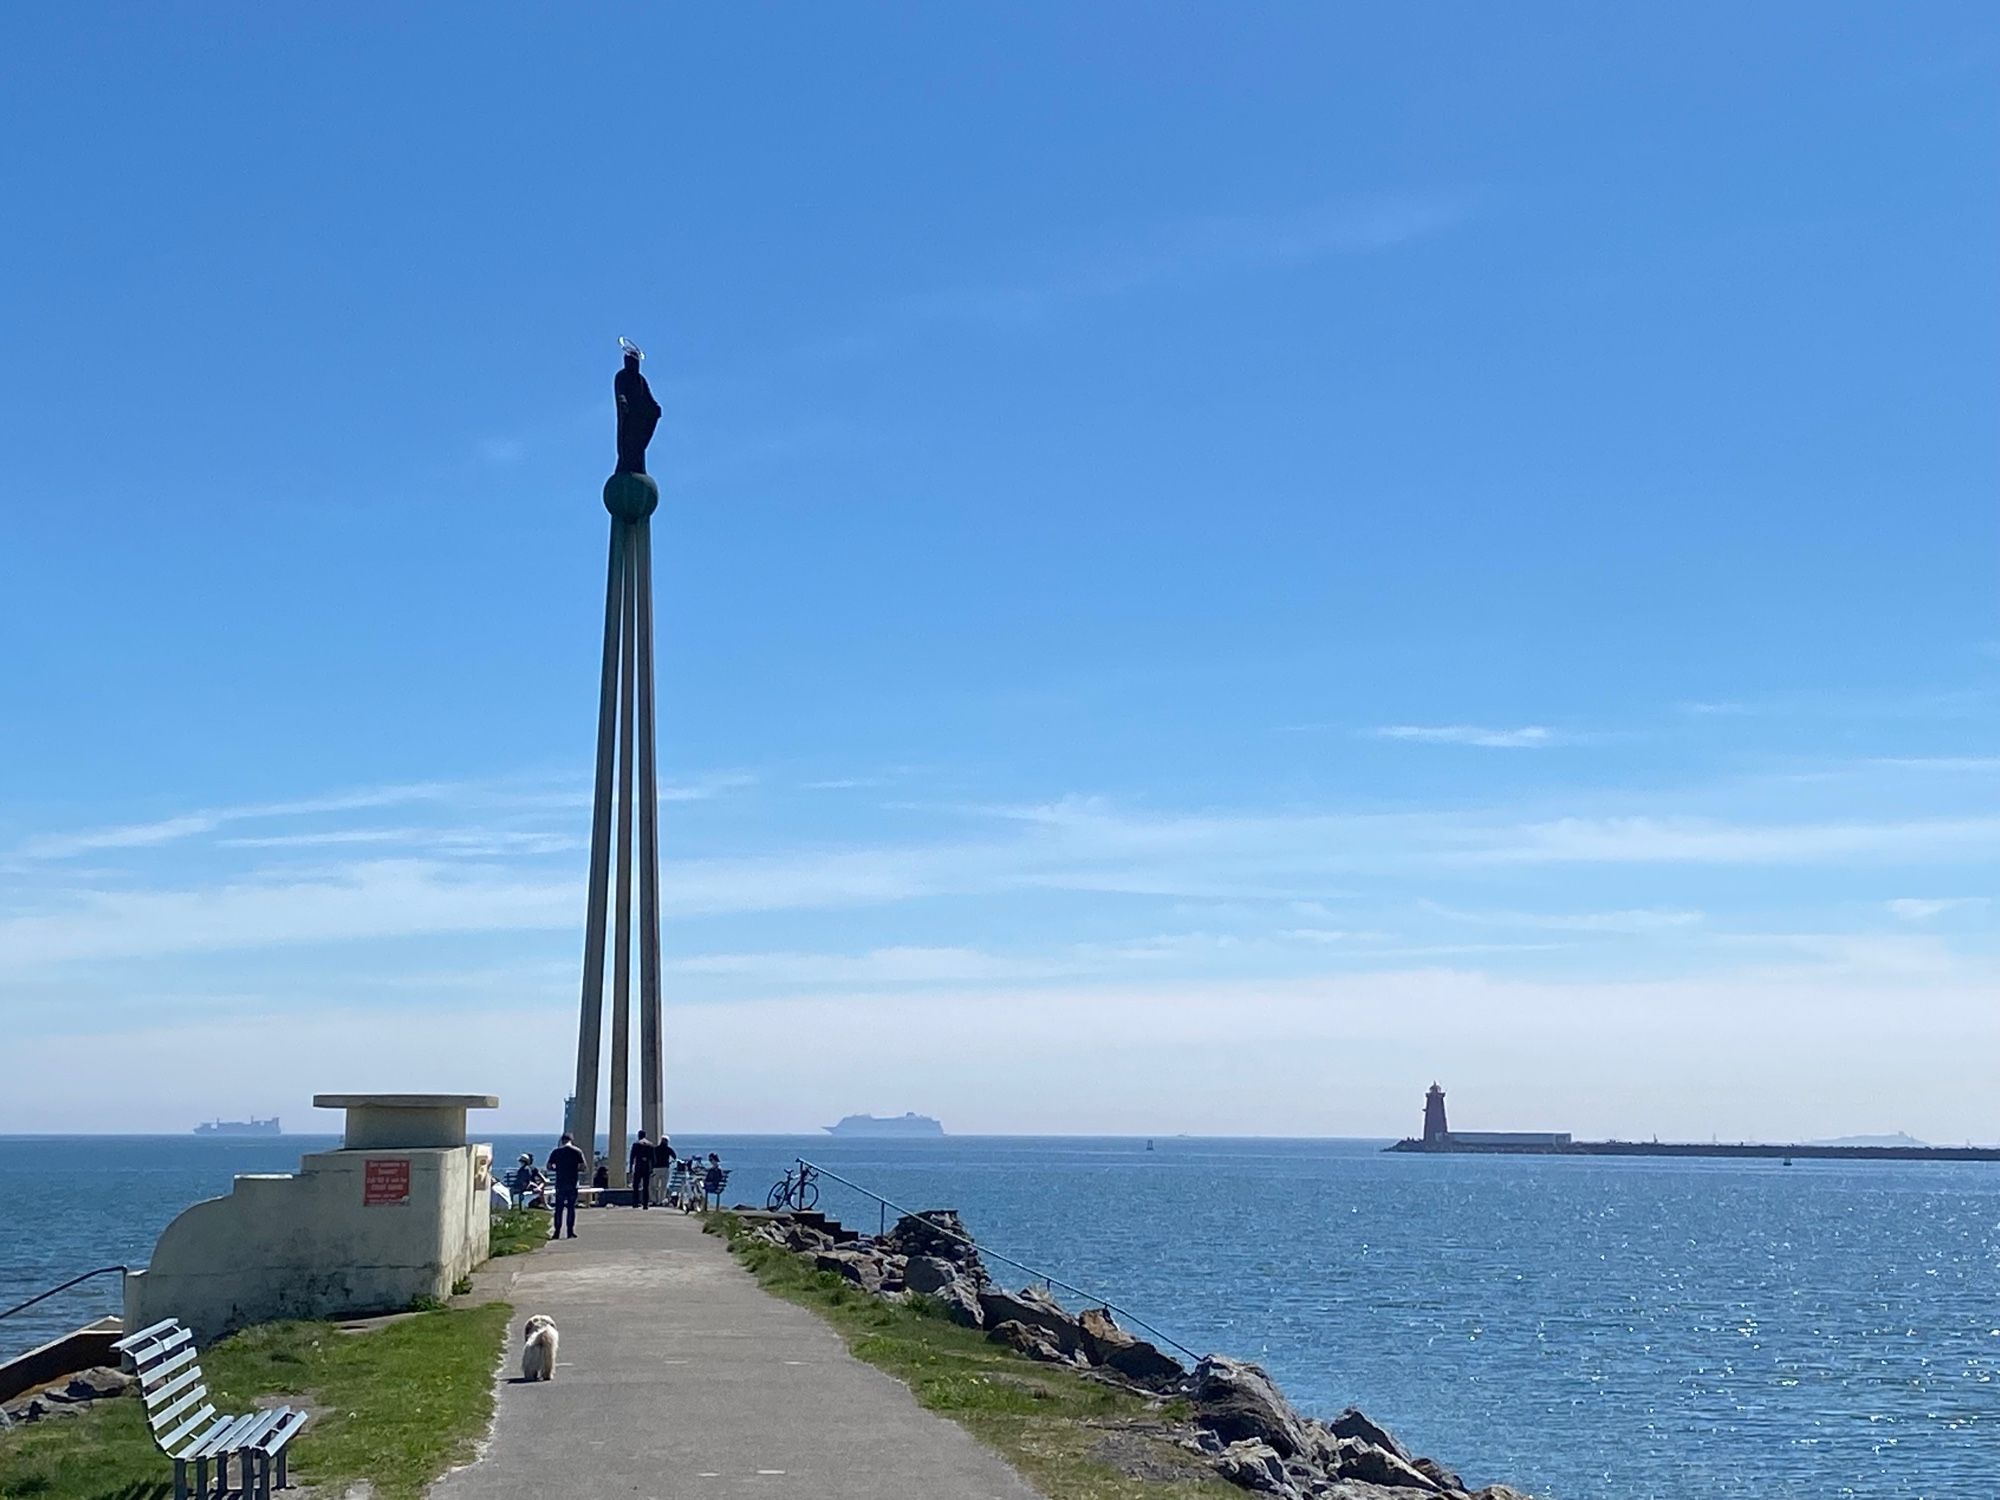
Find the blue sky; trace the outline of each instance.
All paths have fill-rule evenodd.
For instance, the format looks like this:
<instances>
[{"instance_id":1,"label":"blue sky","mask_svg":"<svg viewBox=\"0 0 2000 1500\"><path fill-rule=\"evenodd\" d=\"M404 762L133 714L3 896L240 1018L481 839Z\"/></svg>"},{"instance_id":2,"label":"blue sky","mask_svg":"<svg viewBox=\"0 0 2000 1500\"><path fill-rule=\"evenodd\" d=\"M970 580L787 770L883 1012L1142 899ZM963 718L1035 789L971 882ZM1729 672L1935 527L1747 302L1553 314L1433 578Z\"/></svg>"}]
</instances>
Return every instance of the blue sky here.
<instances>
[{"instance_id":1,"label":"blue sky","mask_svg":"<svg viewBox=\"0 0 2000 1500\"><path fill-rule=\"evenodd\" d=\"M1438 1076L1464 1125L1767 1138L1903 1129L1940 1140L1999 1137L1989 1072L2000 1038L2000 578L1995 18L1986 6L1369 7L1217 5L296 9L14 8L2 19L7 230L0 288L0 632L10 644L0 731L0 1129L162 1128L251 1108L306 1126L311 1092L382 1085L496 1090L505 1126L552 1123L572 1061L617 334L638 338L666 413L654 449L672 1124L685 1128L809 1128L852 1109L928 1109L957 1129L1395 1134Z\"/></svg>"}]
</instances>

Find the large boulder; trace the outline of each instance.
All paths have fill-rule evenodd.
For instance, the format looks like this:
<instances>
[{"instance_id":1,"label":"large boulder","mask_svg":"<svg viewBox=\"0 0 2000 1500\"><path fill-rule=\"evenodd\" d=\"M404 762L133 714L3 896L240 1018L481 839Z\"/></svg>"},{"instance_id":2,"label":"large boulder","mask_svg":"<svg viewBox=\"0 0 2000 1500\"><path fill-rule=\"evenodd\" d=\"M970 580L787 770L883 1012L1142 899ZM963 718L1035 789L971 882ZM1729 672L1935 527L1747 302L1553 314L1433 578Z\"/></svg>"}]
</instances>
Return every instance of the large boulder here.
<instances>
[{"instance_id":1,"label":"large boulder","mask_svg":"<svg viewBox=\"0 0 2000 1500\"><path fill-rule=\"evenodd\" d=\"M1120 1328L1104 1309L1087 1309L1077 1318L1084 1352L1091 1363L1111 1370L1140 1385L1153 1389L1163 1389L1177 1385L1187 1373L1180 1363L1151 1344Z\"/></svg>"},{"instance_id":2,"label":"large boulder","mask_svg":"<svg viewBox=\"0 0 2000 1500\"><path fill-rule=\"evenodd\" d=\"M833 1238L817 1227L793 1222L785 1226L782 1232L783 1243L791 1250L797 1253L813 1253L834 1247Z\"/></svg>"},{"instance_id":3,"label":"large boulder","mask_svg":"<svg viewBox=\"0 0 2000 1500\"><path fill-rule=\"evenodd\" d=\"M833 1272L870 1294L882 1291L884 1270L880 1261L872 1255L843 1249L818 1252L814 1258L815 1268L823 1272Z\"/></svg>"},{"instance_id":4,"label":"large boulder","mask_svg":"<svg viewBox=\"0 0 2000 1500\"><path fill-rule=\"evenodd\" d=\"M1532 1496L1505 1485L1495 1484L1474 1493L1473 1500L1532 1500Z\"/></svg>"},{"instance_id":5,"label":"large boulder","mask_svg":"<svg viewBox=\"0 0 2000 1500\"><path fill-rule=\"evenodd\" d=\"M1337 1440L1337 1451L1327 1466L1340 1478L1358 1480L1385 1487L1435 1494L1443 1488L1409 1462L1386 1449L1356 1438L1341 1438Z\"/></svg>"},{"instance_id":6,"label":"large boulder","mask_svg":"<svg viewBox=\"0 0 2000 1500\"><path fill-rule=\"evenodd\" d=\"M944 1258L928 1255L911 1255L905 1264L903 1276L906 1289L914 1293L931 1294L960 1279L961 1271L957 1264Z\"/></svg>"},{"instance_id":7,"label":"large boulder","mask_svg":"<svg viewBox=\"0 0 2000 1500\"><path fill-rule=\"evenodd\" d=\"M1072 1363L1081 1356L1072 1356L1057 1344L1044 1329L1017 1321L1008 1320L998 1323L989 1330L988 1339L1014 1349L1030 1358L1053 1363Z\"/></svg>"},{"instance_id":8,"label":"large boulder","mask_svg":"<svg viewBox=\"0 0 2000 1500\"><path fill-rule=\"evenodd\" d=\"M138 1381L132 1376L112 1367L93 1367L73 1376L60 1388L51 1388L42 1394L54 1402L87 1403L119 1397L136 1388Z\"/></svg>"},{"instance_id":9,"label":"large boulder","mask_svg":"<svg viewBox=\"0 0 2000 1500\"><path fill-rule=\"evenodd\" d=\"M1015 1294L988 1287L978 1293L985 1325L992 1329L1011 1321L1041 1329L1068 1356L1085 1357L1084 1342L1079 1321L1050 1296L1030 1288Z\"/></svg>"},{"instance_id":10,"label":"large boulder","mask_svg":"<svg viewBox=\"0 0 2000 1500\"><path fill-rule=\"evenodd\" d=\"M971 1237L957 1212L950 1209L935 1209L901 1217L882 1241L884 1249L907 1256L927 1256L948 1261L962 1269L979 1286L985 1286L988 1277Z\"/></svg>"},{"instance_id":11,"label":"large boulder","mask_svg":"<svg viewBox=\"0 0 2000 1500\"><path fill-rule=\"evenodd\" d=\"M1215 1432L1227 1443L1251 1438L1269 1444L1283 1458L1314 1457L1316 1447L1302 1418L1280 1394L1268 1373L1258 1366L1212 1354L1201 1360L1194 1371L1192 1397L1196 1424Z\"/></svg>"},{"instance_id":12,"label":"large boulder","mask_svg":"<svg viewBox=\"0 0 2000 1500\"><path fill-rule=\"evenodd\" d=\"M1338 1437L1359 1439L1391 1453L1406 1462L1411 1461L1412 1455L1386 1430L1355 1407L1349 1406L1323 1425Z\"/></svg>"},{"instance_id":13,"label":"large boulder","mask_svg":"<svg viewBox=\"0 0 2000 1500\"><path fill-rule=\"evenodd\" d=\"M1229 1444L1213 1461L1218 1474L1241 1487L1259 1492L1286 1495L1297 1493L1289 1481L1280 1455L1269 1444L1253 1439L1244 1439Z\"/></svg>"},{"instance_id":14,"label":"large boulder","mask_svg":"<svg viewBox=\"0 0 2000 1500\"><path fill-rule=\"evenodd\" d=\"M964 1327L979 1328L984 1326L985 1320L979 1299L966 1280L953 1280L930 1292L921 1294L950 1321Z\"/></svg>"},{"instance_id":15,"label":"large boulder","mask_svg":"<svg viewBox=\"0 0 2000 1500\"><path fill-rule=\"evenodd\" d=\"M1419 1457L1411 1460L1411 1466L1431 1480L1441 1491L1462 1491L1465 1485L1459 1475L1429 1457Z\"/></svg>"}]
</instances>

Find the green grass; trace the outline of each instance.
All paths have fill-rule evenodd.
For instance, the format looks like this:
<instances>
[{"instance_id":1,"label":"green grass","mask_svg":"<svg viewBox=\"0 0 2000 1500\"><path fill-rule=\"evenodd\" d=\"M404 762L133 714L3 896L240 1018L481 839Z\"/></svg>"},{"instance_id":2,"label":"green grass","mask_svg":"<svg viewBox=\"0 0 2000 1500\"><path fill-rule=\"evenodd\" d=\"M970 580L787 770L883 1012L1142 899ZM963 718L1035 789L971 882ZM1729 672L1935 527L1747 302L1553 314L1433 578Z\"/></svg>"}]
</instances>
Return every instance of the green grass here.
<instances>
[{"instance_id":1,"label":"green grass","mask_svg":"<svg viewBox=\"0 0 2000 1500\"><path fill-rule=\"evenodd\" d=\"M545 1209L515 1209L495 1216L491 1222L490 1255L494 1257L525 1253L534 1250L547 1241L552 1223L552 1215Z\"/></svg>"},{"instance_id":2,"label":"green grass","mask_svg":"<svg viewBox=\"0 0 2000 1500\"><path fill-rule=\"evenodd\" d=\"M469 1308L425 1312L361 1333L347 1335L328 1323L290 1322L259 1325L218 1343L201 1356L213 1400L220 1410L244 1410L258 1397L276 1395L311 1407L315 1416L290 1451L294 1481L334 1488L367 1478L383 1500L417 1500L431 1479L467 1456L492 1418L494 1373L512 1313L507 1303ZM76 1417L54 1419L0 1433L0 1496L8 1500L158 1500L171 1494L171 1465L153 1447L138 1400L117 1399Z\"/></svg>"},{"instance_id":3,"label":"green grass","mask_svg":"<svg viewBox=\"0 0 2000 1500\"><path fill-rule=\"evenodd\" d=\"M1167 1428L1186 1414L1057 1366L1040 1364L947 1321L921 1302L900 1305L883 1302L791 1253L751 1236L736 1214L709 1215L708 1231L727 1236L733 1252L766 1290L816 1311L844 1336L854 1355L906 1382L922 1405L957 1421L1019 1469L1050 1500L1218 1500L1243 1494L1169 1439Z\"/></svg>"}]
</instances>

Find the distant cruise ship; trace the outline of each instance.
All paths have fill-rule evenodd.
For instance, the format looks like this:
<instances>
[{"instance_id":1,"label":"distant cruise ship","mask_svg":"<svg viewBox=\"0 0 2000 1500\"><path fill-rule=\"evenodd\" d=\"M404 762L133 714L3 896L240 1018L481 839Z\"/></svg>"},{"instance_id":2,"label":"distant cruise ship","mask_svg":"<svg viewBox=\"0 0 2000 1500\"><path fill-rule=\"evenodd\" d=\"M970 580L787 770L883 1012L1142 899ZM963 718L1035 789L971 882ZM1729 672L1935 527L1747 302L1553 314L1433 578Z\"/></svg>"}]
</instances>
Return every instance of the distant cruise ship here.
<instances>
[{"instance_id":1,"label":"distant cruise ship","mask_svg":"<svg viewBox=\"0 0 2000 1500\"><path fill-rule=\"evenodd\" d=\"M823 1127L828 1133L837 1136L909 1137L913 1136L936 1137L946 1133L938 1120L911 1112L899 1117L877 1117L870 1115L849 1115L834 1125Z\"/></svg>"},{"instance_id":2,"label":"distant cruise ship","mask_svg":"<svg viewBox=\"0 0 2000 1500\"><path fill-rule=\"evenodd\" d=\"M220 1119L197 1125L193 1133L200 1135L243 1136L275 1136L281 1134L279 1117L265 1119L253 1118L247 1121L225 1121Z\"/></svg>"}]
</instances>

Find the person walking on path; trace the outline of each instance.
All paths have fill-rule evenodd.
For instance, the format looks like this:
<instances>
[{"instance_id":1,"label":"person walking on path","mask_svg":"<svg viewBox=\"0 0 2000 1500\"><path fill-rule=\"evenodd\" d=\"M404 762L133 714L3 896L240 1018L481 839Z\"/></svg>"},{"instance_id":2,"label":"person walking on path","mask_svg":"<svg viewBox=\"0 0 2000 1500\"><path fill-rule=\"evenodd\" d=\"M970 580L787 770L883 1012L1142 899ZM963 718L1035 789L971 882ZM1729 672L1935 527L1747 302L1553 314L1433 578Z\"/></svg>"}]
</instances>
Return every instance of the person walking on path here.
<instances>
[{"instance_id":1,"label":"person walking on path","mask_svg":"<svg viewBox=\"0 0 2000 1500\"><path fill-rule=\"evenodd\" d=\"M656 1157L656 1148L642 1129L631 1147L629 1161L629 1175L632 1187L634 1204L643 1210L650 1207L650 1183Z\"/></svg>"},{"instance_id":2,"label":"person walking on path","mask_svg":"<svg viewBox=\"0 0 2000 1500\"><path fill-rule=\"evenodd\" d=\"M551 1238L576 1237L575 1220L581 1175L587 1163L583 1152L574 1145L572 1134L564 1133L545 1164L555 1180L554 1215Z\"/></svg>"}]
</instances>

